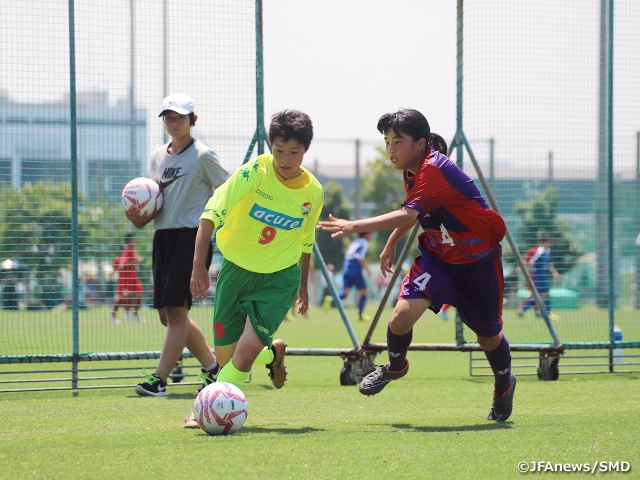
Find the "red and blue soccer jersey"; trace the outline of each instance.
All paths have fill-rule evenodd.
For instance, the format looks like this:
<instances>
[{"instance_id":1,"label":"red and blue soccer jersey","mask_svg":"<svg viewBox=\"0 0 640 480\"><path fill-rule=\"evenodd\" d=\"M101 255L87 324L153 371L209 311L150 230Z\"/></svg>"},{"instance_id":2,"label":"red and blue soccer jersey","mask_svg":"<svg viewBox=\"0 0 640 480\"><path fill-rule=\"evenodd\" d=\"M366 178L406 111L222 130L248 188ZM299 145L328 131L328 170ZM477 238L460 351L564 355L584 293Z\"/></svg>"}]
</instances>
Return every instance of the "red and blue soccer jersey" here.
<instances>
[{"instance_id":1,"label":"red and blue soccer jersey","mask_svg":"<svg viewBox=\"0 0 640 480\"><path fill-rule=\"evenodd\" d=\"M115 268L118 272L118 277L119 283L129 283L138 280L137 272L138 270L137 262L138 255L131 245L126 245L120 257L118 257L114 263Z\"/></svg>"},{"instance_id":2,"label":"red and blue soccer jersey","mask_svg":"<svg viewBox=\"0 0 640 480\"><path fill-rule=\"evenodd\" d=\"M114 270L118 270L118 277L116 294L123 298L130 296L134 292L143 292L143 287L137 275L138 268L137 263L139 257L138 254L131 245L127 245L124 249L120 257L117 257L114 262Z\"/></svg>"},{"instance_id":3,"label":"red and blue soccer jersey","mask_svg":"<svg viewBox=\"0 0 640 480\"><path fill-rule=\"evenodd\" d=\"M435 150L430 150L415 176L404 170L404 180L407 197L402 205L419 211L418 219L424 231L419 237L419 248L428 251L446 263L455 264L464 264L474 262L487 256L496 248L506 233L506 226L501 216L487 205L474 181L449 159Z\"/></svg>"}]
</instances>

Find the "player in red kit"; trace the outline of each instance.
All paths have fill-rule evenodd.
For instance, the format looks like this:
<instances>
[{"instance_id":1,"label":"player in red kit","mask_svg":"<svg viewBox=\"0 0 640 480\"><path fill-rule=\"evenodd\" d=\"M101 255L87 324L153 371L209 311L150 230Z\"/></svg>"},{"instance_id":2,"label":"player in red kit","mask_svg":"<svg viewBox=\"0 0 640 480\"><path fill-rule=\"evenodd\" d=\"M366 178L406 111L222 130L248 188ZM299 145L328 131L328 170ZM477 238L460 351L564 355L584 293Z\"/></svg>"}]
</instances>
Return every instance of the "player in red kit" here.
<instances>
[{"instance_id":1,"label":"player in red kit","mask_svg":"<svg viewBox=\"0 0 640 480\"><path fill-rule=\"evenodd\" d=\"M351 221L330 216L329 221L319 222L318 228L332 232L333 237L361 232L394 229L380 255L382 273L392 272L397 242L419 222L422 229L419 239L420 256L415 259L402 284L400 295L388 325L387 340L389 362L365 377L360 384L360 392L365 395L377 395L390 381L406 376L409 366L407 352L412 340L413 326L428 308L436 315L445 303L455 306L461 319L477 336L478 344L484 351L494 374L493 403L488 416L489 420L504 421L511 415L516 378L511 372L511 358L509 344L502 332L503 273L500 242L506 233L505 223L498 213L489 208L476 185L455 163L441 153L442 138L432 133L425 117L416 110L404 109L380 117L377 128L384 136L387 154L394 169L402 171L407 196L399 209L376 217Z\"/></svg>"},{"instance_id":2,"label":"player in red kit","mask_svg":"<svg viewBox=\"0 0 640 480\"><path fill-rule=\"evenodd\" d=\"M141 282L138 277L138 264L142 262L143 258L139 255L135 248L137 240L134 233L127 233L125 236L125 246L120 256L114 260L114 269L118 274L118 279L111 318L115 325L121 323L117 316L117 312L120 306L124 307L126 312L125 317L131 316L134 319L144 323L144 318L139 315L139 310L141 306L144 290Z\"/></svg>"}]
</instances>

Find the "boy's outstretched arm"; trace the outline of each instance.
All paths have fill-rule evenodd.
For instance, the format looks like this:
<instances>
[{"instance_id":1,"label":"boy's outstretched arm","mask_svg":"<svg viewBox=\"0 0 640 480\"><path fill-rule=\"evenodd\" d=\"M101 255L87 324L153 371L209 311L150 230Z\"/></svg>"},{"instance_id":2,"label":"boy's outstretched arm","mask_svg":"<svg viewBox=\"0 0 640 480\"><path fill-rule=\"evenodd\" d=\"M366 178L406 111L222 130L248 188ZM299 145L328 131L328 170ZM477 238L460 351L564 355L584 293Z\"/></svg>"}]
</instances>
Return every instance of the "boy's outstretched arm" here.
<instances>
[{"instance_id":1,"label":"boy's outstretched arm","mask_svg":"<svg viewBox=\"0 0 640 480\"><path fill-rule=\"evenodd\" d=\"M403 206L401 209L374 217L352 221L333 217L333 215L329 214L329 220L318 222L317 228L326 231L332 232L332 237L336 237L361 232L371 232L376 231L410 227L414 224L418 216L419 211Z\"/></svg>"},{"instance_id":2,"label":"boy's outstretched arm","mask_svg":"<svg viewBox=\"0 0 640 480\"><path fill-rule=\"evenodd\" d=\"M196 238L192 271L190 283L190 290L194 301L202 300L206 299L206 295L210 285L209 273L206 267L206 259L214 228L214 224L209 220L201 219Z\"/></svg>"}]
</instances>

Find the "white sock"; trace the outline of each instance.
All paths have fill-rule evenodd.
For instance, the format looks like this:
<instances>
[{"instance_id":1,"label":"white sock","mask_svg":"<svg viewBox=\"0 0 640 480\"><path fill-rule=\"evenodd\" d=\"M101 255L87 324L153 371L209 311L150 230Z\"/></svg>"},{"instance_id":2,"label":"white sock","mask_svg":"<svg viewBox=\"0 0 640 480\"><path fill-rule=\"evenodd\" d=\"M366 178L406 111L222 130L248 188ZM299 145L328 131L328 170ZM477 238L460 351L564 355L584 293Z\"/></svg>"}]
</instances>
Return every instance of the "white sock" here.
<instances>
[{"instance_id":1,"label":"white sock","mask_svg":"<svg viewBox=\"0 0 640 480\"><path fill-rule=\"evenodd\" d=\"M213 364L206 368L203 369L208 372L209 372L214 370L218 365L218 363L216 359Z\"/></svg>"}]
</instances>

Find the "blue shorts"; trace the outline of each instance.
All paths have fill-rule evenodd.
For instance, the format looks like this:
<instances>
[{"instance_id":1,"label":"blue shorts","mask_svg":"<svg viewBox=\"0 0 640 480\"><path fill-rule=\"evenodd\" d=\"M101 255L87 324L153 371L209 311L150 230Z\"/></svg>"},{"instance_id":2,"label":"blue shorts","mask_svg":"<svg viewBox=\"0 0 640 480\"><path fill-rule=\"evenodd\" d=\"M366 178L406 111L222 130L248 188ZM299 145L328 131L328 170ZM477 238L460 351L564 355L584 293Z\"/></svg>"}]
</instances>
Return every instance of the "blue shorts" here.
<instances>
[{"instance_id":1,"label":"blue shorts","mask_svg":"<svg viewBox=\"0 0 640 480\"><path fill-rule=\"evenodd\" d=\"M432 301L430 309L437 314L445 303L455 306L462 321L478 336L489 337L496 335L502 330L503 269L502 270L501 247L497 246L489 255L475 262L466 264L448 264L429 252L422 251L422 255L416 258L402 284L399 299L411 299L426 298Z\"/></svg>"},{"instance_id":2,"label":"blue shorts","mask_svg":"<svg viewBox=\"0 0 640 480\"><path fill-rule=\"evenodd\" d=\"M367 289L367 284L361 270L359 271L348 270L343 272L343 288L350 288L354 286L359 290Z\"/></svg>"},{"instance_id":3,"label":"blue shorts","mask_svg":"<svg viewBox=\"0 0 640 480\"><path fill-rule=\"evenodd\" d=\"M539 294L548 294L551 286L546 274L538 276L534 275L533 279L537 290Z\"/></svg>"}]
</instances>

